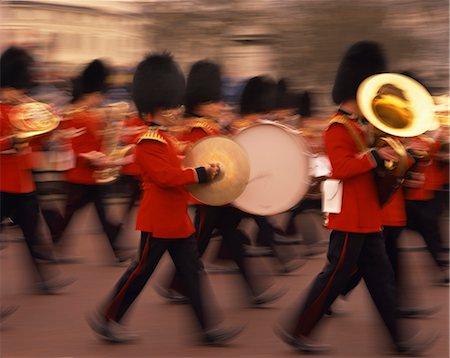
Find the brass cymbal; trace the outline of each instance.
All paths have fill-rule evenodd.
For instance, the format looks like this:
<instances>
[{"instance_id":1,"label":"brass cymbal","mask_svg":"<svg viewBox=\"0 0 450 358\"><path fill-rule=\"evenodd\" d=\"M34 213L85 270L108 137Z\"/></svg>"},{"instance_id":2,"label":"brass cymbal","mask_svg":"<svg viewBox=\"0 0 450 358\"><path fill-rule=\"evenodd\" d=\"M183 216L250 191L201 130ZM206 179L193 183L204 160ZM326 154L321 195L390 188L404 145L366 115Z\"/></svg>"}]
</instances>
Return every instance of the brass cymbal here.
<instances>
[{"instance_id":1,"label":"brass cymbal","mask_svg":"<svg viewBox=\"0 0 450 358\"><path fill-rule=\"evenodd\" d=\"M193 196L200 201L208 205L217 206L228 204L238 197L244 191L249 179L250 167L246 151L236 142L228 138L221 136L211 136L203 139L194 144L194 145L184 159L185 166L190 167L206 166L211 163L219 163L221 170L217 177L212 182L200 184L189 185L188 189Z\"/></svg>"}]
</instances>

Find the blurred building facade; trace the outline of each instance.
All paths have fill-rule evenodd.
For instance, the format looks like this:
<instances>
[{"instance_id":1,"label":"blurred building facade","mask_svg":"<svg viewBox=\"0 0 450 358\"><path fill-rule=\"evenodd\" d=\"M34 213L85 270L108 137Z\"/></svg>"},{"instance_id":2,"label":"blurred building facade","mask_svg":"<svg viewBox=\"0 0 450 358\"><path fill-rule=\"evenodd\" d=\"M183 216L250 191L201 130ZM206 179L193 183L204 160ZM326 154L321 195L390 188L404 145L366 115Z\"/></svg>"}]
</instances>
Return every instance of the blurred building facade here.
<instances>
[{"instance_id":1,"label":"blurred building facade","mask_svg":"<svg viewBox=\"0 0 450 358\"><path fill-rule=\"evenodd\" d=\"M116 66L134 66L144 54L151 51L168 50L174 54L184 71L188 71L190 64L200 59L208 58L222 64L228 84L238 83L250 77L265 74L278 78L287 78L290 86L299 91L308 90L312 95L313 104L319 112L326 112L333 107L330 94L337 65L346 48L357 40L376 40L385 47L392 71L409 71L424 79L435 94L449 93L449 0L347 0L226 0L64 0L16 1L2 0L0 28L2 35L0 42L2 48L11 44L26 45L33 48L41 61L77 65L98 57L104 58Z\"/></svg>"},{"instance_id":2,"label":"blurred building facade","mask_svg":"<svg viewBox=\"0 0 450 358\"><path fill-rule=\"evenodd\" d=\"M111 2L107 4L100 1L90 1L80 0L76 1L58 0L26 1L9 1L5 0L0 3L1 20L0 25L1 37L0 48L4 48L11 45L17 45L29 48L39 60L48 63L58 63L70 65L76 65L88 62L94 58L107 58L114 65L133 65L142 55L145 48L145 28L146 20L143 16L139 16L139 9L131 4L112 6Z\"/></svg>"}]
</instances>

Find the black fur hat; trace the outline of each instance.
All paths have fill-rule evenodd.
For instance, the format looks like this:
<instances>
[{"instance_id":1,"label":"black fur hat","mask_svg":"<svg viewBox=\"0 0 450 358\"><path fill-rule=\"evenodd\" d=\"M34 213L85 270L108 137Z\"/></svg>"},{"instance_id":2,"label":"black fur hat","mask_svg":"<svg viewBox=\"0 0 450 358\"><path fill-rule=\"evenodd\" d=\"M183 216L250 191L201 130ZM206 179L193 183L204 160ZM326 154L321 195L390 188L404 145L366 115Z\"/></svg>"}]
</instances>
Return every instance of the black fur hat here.
<instances>
[{"instance_id":1,"label":"black fur hat","mask_svg":"<svg viewBox=\"0 0 450 358\"><path fill-rule=\"evenodd\" d=\"M132 87L132 98L140 114L153 113L157 108L165 109L176 108L184 103L185 89L185 79L178 65L173 59L170 53L165 52L160 54L150 54L142 61L138 65L134 75Z\"/></svg>"},{"instance_id":2,"label":"black fur hat","mask_svg":"<svg viewBox=\"0 0 450 358\"><path fill-rule=\"evenodd\" d=\"M276 107L278 109L297 108L299 99L297 95L288 89L288 85L286 79L285 80L284 78L279 80L277 84Z\"/></svg>"},{"instance_id":3,"label":"black fur hat","mask_svg":"<svg viewBox=\"0 0 450 358\"><path fill-rule=\"evenodd\" d=\"M333 101L337 104L349 99L355 99L358 87L364 79L372 75L385 72L387 71L387 63L381 47L378 43L369 41L362 41L354 44L347 50L338 68L332 94Z\"/></svg>"},{"instance_id":4,"label":"black fur hat","mask_svg":"<svg viewBox=\"0 0 450 358\"><path fill-rule=\"evenodd\" d=\"M35 63L30 54L24 49L16 47L10 47L4 51L0 59L0 87L5 88L9 87L19 89L27 89L33 86L31 66Z\"/></svg>"},{"instance_id":5,"label":"black fur hat","mask_svg":"<svg viewBox=\"0 0 450 358\"><path fill-rule=\"evenodd\" d=\"M206 60L202 60L193 64L188 75L186 86L186 111L192 113L197 105L209 102L218 102L222 100L222 89L221 72L220 67L216 64Z\"/></svg>"},{"instance_id":6,"label":"black fur hat","mask_svg":"<svg viewBox=\"0 0 450 358\"><path fill-rule=\"evenodd\" d=\"M248 80L242 92L240 100L240 114L243 115L259 113L266 113L276 109L277 89L277 83L272 79L265 76L257 76Z\"/></svg>"},{"instance_id":7,"label":"black fur hat","mask_svg":"<svg viewBox=\"0 0 450 358\"><path fill-rule=\"evenodd\" d=\"M72 79L72 102L76 101L85 94L97 92L105 92L107 89L107 78L111 72L101 60L97 59L89 63L82 72L77 78Z\"/></svg>"}]
</instances>

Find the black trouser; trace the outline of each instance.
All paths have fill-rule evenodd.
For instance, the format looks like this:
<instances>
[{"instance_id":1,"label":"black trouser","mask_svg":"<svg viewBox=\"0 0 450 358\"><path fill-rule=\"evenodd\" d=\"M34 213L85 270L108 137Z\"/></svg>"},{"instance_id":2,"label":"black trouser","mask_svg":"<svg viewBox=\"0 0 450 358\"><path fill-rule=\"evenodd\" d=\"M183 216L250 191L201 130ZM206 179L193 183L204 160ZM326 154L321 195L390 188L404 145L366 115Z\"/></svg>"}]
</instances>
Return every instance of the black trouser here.
<instances>
[{"instance_id":1,"label":"black trouser","mask_svg":"<svg viewBox=\"0 0 450 358\"><path fill-rule=\"evenodd\" d=\"M235 262L244 281L252 296L256 296L262 293L267 287L258 276L254 274L253 270L250 268L248 260L245 256L244 249L245 235L237 228L241 221L247 214L233 207L229 206L216 207L203 205L197 207L196 225L198 225L197 230L197 243L200 256L204 254L210 241L212 233L216 228L222 237L222 241L231 259ZM183 288L175 274L175 278L171 281L170 288L174 289L183 293Z\"/></svg>"},{"instance_id":2,"label":"black trouser","mask_svg":"<svg viewBox=\"0 0 450 358\"><path fill-rule=\"evenodd\" d=\"M332 231L327 255L328 261L324 269L315 279L305 299L294 316L290 330L296 335L309 336L329 307L347 284L356 267L360 269L370 294L384 323L395 343L399 341L396 313L396 292L393 271L387 256L383 237L380 232L365 234L350 233L337 231Z\"/></svg>"},{"instance_id":3,"label":"black trouser","mask_svg":"<svg viewBox=\"0 0 450 358\"><path fill-rule=\"evenodd\" d=\"M397 291L396 289L398 295L402 283L401 278L401 266L399 262L399 243L398 245L399 238L404 228L403 226L384 226L382 234L383 235L387 254L390 262L393 269ZM362 278L362 273L357 267L352 273L351 277L348 283L342 292L343 297L349 293L358 285Z\"/></svg>"},{"instance_id":4,"label":"black trouser","mask_svg":"<svg viewBox=\"0 0 450 358\"><path fill-rule=\"evenodd\" d=\"M432 200L422 201L408 200L406 201L407 223L407 227L412 230L418 232L423 238L428 250L437 266L440 267L445 267L446 263L441 256L445 251L443 248L439 223L439 218L438 214L439 210L436 206L436 201Z\"/></svg>"},{"instance_id":5,"label":"black trouser","mask_svg":"<svg viewBox=\"0 0 450 358\"><path fill-rule=\"evenodd\" d=\"M94 203L97 214L103 229L108 238L110 244L113 250L116 251L116 241L122 225L111 223L106 216L104 198L104 187L101 185L87 185L83 184L67 183L67 198L63 220L53 220L49 227L52 237L54 243L59 243L75 212L92 202Z\"/></svg>"},{"instance_id":6,"label":"black trouser","mask_svg":"<svg viewBox=\"0 0 450 358\"><path fill-rule=\"evenodd\" d=\"M198 255L197 246L194 237L173 239L161 239L152 237L150 233L145 232L141 232L141 236L139 260L133 263L119 280L108 303L106 304L104 314L107 319L120 322L131 305L140 293L156 268L163 254L168 251L177 269L177 271L185 282L186 291L200 327L204 330L210 327L205 314L205 303L203 299L201 279L200 275L203 269L201 262Z\"/></svg>"},{"instance_id":7,"label":"black trouser","mask_svg":"<svg viewBox=\"0 0 450 358\"><path fill-rule=\"evenodd\" d=\"M297 234L297 229L295 221L296 217L300 214L307 210L311 210L312 209L316 210L321 211L321 200L311 199L303 199L296 207L289 211L289 218L286 226L285 233L288 235L293 235Z\"/></svg>"},{"instance_id":8,"label":"black trouser","mask_svg":"<svg viewBox=\"0 0 450 358\"><path fill-rule=\"evenodd\" d=\"M43 266L36 261L36 248L43 243L39 237L38 231L39 217L39 207L36 192L26 193L12 193L0 192L0 197L1 207L0 205L1 218L9 217L19 226L23 233L26 244L31 257L33 267L38 276L39 280L44 281L48 275Z\"/></svg>"},{"instance_id":9,"label":"black trouser","mask_svg":"<svg viewBox=\"0 0 450 358\"><path fill-rule=\"evenodd\" d=\"M126 187L126 192L128 195L128 201L127 206L125 210L124 216L121 221L123 225L127 220L134 206L135 206L141 195L141 182L137 176L129 175L121 175L120 180L120 184Z\"/></svg>"}]
</instances>

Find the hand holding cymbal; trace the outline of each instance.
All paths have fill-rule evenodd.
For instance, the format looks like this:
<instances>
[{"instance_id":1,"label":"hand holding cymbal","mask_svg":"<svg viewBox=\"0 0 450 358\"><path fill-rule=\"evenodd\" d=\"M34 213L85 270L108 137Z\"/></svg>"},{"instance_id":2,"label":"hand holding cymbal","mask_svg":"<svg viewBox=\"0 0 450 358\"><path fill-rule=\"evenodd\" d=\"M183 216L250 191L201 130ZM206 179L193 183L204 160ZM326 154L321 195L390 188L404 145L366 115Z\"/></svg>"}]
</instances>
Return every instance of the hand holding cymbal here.
<instances>
[{"instance_id":1,"label":"hand holding cymbal","mask_svg":"<svg viewBox=\"0 0 450 358\"><path fill-rule=\"evenodd\" d=\"M212 181L217 177L221 170L220 164L218 163L210 163L208 167L206 169L208 177L208 181Z\"/></svg>"},{"instance_id":2,"label":"hand holding cymbal","mask_svg":"<svg viewBox=\"0 0 450 358\"><path fill-rule=\"evenodd\" d=\"M197 167L201 166L205 167L208 175L209 183L188 185L188 189L195 198L204 203L209 205L218 206L229 204L243 192L248 182L250 170L247 154L243 148L237 143L230 139L220 136L212 136L203 139L194 144L184 159L185 166L190 167Z\"/></svg>"}]
</instances>

